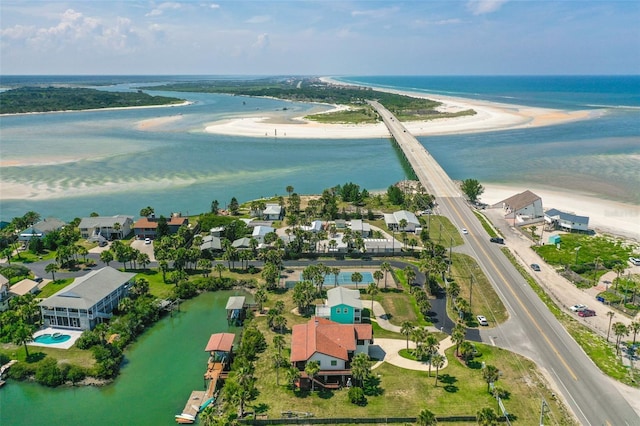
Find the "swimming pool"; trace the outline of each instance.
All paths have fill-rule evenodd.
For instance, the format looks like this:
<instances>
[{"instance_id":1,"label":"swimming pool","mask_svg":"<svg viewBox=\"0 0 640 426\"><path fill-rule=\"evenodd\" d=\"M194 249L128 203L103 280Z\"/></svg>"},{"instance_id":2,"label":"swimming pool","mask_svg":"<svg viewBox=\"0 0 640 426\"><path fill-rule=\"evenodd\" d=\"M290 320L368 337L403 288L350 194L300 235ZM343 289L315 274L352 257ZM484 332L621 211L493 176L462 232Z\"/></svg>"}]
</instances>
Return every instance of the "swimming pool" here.
<instances>
[{"instance_id":1,"label":"swimming pool","mask_svg":"<svg viewBox=\"0 0 640 426\"><path fill-rule=\"evenodd\" d=\"M56 333L51 334L43 334L35 338L33 341L42 344L53 344L62 343L67 341L72 337L67 334Z\"/></svg>"},{"instance_id":2,"label":"swimming pool","mask_svg":"<svg viewBox=\"0 0 640 426\"><path fill-rule=\"evenodd\" d=\"M354 272L359 272L362 276L362 280L358 284L358 286L368 286L368 284L376 282L371 272L367 271L347 271L345 272L339 272L337 279L337 286L343 286L350 285L355 286L355 282L350 278ZM325 275L324 286L336 286L336 277L332 274ZM302 274L301 272L300 277L301 282L303 279Z\"/></svg>"}]
</instances>

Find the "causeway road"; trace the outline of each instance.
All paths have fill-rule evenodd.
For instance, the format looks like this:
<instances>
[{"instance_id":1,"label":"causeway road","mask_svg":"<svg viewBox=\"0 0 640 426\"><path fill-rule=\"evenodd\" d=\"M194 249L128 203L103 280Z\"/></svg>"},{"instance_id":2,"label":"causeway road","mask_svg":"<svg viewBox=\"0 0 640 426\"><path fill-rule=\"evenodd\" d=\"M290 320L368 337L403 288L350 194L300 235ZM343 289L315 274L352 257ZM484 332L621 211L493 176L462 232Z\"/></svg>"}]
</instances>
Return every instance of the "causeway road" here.
<instances>
[{"instance_id":1,"label":"causeway road","mask_svg":"<svg viewBox=\"0 0 640 426\"><path fill-rule=\"evenodd\" d=\"M504 324L480 332L483 341L524 355L534 360L550 380L582 425L640 425L640 416L625 399L611 379L601 372L540 300L520 274L495 244L490 243L488 235L469 207L458 188L438 163L409 131L385 108L378 102L370 101L371 106L376 109L411 165L422 185L435 196L439 212L448 217L458 229L466 228L469 234L462 234L465 243L509 311L510 319ZM540 397L532 389L532 398ZM494 319L488 316L490 324L495 324ZM528 371L522 371L522 375L526 379Z\"/></svg>"}]
</instances>

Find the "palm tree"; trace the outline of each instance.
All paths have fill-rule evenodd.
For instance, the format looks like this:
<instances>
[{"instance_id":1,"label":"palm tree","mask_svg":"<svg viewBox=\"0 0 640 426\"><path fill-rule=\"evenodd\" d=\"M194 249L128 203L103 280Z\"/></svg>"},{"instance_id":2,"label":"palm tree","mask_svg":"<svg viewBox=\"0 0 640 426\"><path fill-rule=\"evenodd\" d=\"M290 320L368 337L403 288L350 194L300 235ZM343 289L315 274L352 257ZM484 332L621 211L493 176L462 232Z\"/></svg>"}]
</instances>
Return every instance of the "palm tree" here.
<instances>
[{"instance_id":1,"label":"palm tree","mask_svg":"<svg viewBox=\"0 0 640 426\"><path fill-rule=\"evenodd\" d=\"M310 378L311 378L312 390L313 391L314 391L315 377L320 370L320 365L318 361L308 361L305 367L305 371Z\"/></svg>"},{"instance_id":2,"label":"palm tree","mask_svg":"<svg viewBox=\"0 0 640 426\"><path fill-rule=\"evenodd\" d=\"M351 364L351 371L353 378L363 386L365 381L371 373L371 366L369 356L365 353L361 353L356 354L352 359Z\"/></svg>"},{"instance_id":3,"label":"palm tree","mask_svg":"<svg viewBox=\"0 0 640 426\"><path fill-rule=\"evenodd\" d=\"M277 358L275 363L276 371L276 385L279 385L279 369L282 359L282 350L285 344L284 337L281 335L275 335L273 339L274 349L275 347Z\"/></svg>"},{"instance_id":4,"label":"palm tree","mask_svg":"<svg viewBox=\"0 0 640 426\"><path fill-rule=\"evenodd\" d=\"M255 296L254 294L254 299L258 306L258 312L262 312L263 308L263 304L267 301L267 292L264 286L259 286L256 291Z\"/></svg>"},{"instance_id":5,"label":"palm tree","mask_svg":"<svg viewBox=\"0 0 640 426\"><path fill-rule=\"evenodd\" d=\"M437 387L439 369L443 367L445 363L446 359L443 355L437 353L431 357L431 364L435 366L436 368L435 386Z\"/></svg>"},{"instance_id":6,"label":"palm tree","mask_svg":"<svg viewBox=\"0 0 640 426\"><path fill-rule=\"evenodd\" d=\"M435 414L429 410L428 409L424 409L422 410L421 410L417 418L417 422L419 426L433 426L437 424L437 420Z\"/></svg>"},{"instance_id":7,"label":"palm tree","mask_svg":"<svg viewBox=\"0 0 640 426\"><path fill-rule=\"evenodd\" d=\"M615 290L617 292L619 280L620 280L620 275L624 272L626 268L624 267L626 266L621 263L617 263L612 267L613 271L617 274Z\"/></svg>"},{"instance_id":8,"label":"palm tree","mask_svg":"<svg viewBox=\"0 0 640 426\"><path fill-rule=\"evenodd\" d=\"M159 267L162 273L163 278L163 282L166 283L166 274L169 269L168 262L165 260L161 260L159 263Z\"/></svg>"},{"instance_id":9,"label":"palm tree","mask_svg":"<svg viewBox=\"0 0 640 426\"><path fill-rule=\"evenodd\" d=\"M487 392L491 391L490 390L490 383L494 383L498 380L499 376L499 371L495 366L491 365L486 365L482 372L483 374L483 378L487 383Z\"/></svg>"},{"instance_id":10,"label":"palm tree","mask_svg":"<svg viewBox=\"0 0 640 426\"><path fill-rule=\"evenodd\" d=\"M58 265L55 263L51 263L45 266L45 272L53 274L52 275L52 280L55 281L55 271L56 273L59 269Z\"/></svg>"},{"instance_id":11,"label":"palm tree","mask_svg":"<svg viewBox=\"0 0 640 426\"><path fill-rule=\"evenodd\" d=\"M376 281L377 286L379 287L379 282L384 276L383 272L379 270L377 270L373 272L373 276Z\"/></svg>"},{"instance_id":12,"label":"palm tree","mask_svg":"<svg viewBox=\"0 0 640 426\"><path fill-rule=\"evenodd\" d=\"M612 311L608 311L606 315L609 317L609 324L607 334L607 341L609 341L609 337L611 329L611 326L612 320L615 315L616 314Z\"/></svg>"},{"instance_id":13,"label":"palm tree","mask_svg":"<svg viewBox=\"0 0 640 426\"><path fill-rule=\"evenodd\" d=\"M409 337L412 333L414 328L411 322L407 321L403 321L401 325L401 328L400 333L406 336L406 348L408 351L408 345Z\"/></svg>"},{"instance_id":14,"label":"palm tree","mask_svg":"<svg viewBox=\"0 0 640 426\"><path fill-rule=\"evenodd\" d=\"M407 278L407 283L410 287L412 285L416 277L416 273L412 266L408 265L404 268L404 269L406 280Z\"/></svg>"},{"instance_id":15,"label":"palm tree","mask_svg":"<svg viewBox=\"0 0 640 426\"><path fill-rule=\"evenodd\" d=\"M356 285L356 290L358 287L358 283L362 281L363 278L361 273L357 272L353 272L351 276L351 281L355 283Z\"/></svg>"},{"instance_id":16,"label":"palm tree","mask_svg":"<svg viewBox=\"0 0 640 426\"><path fill-rule=\"evenodd\" d=\"M295 384L297 380L298 380L300 376L300 372L296 367L292 366L290 368L286 370L287 379L292 386L292 390L295 390Z\"/></svg>"},{"instance_id":17,"label":"palm tree","mask_svg":"<svg viewBox=\"0 0 640 426\"><path fill-rule=\"evenodd\" d=\"M106 263L107 266L109 266L109 263L114 260L113 253L109 250L105 250L100 253L100 260L105 263Z\"/></svg>"},{"instance_id":18,"label":"palm tree","mask_svg":"<svg viewBox=\"0 0 640 426\"><path fill-rule=\"evenodd\" d=\"M596 285L597 281L597 272L599 268L603 261L601 257L600 256L596 256L598 257L594 258L594 286Z\"/></svg>"},{"instance_id":19,"label":"palm tree","mask_svg":"<svg viewBox=\"0 0 640 426\"><path fill-rule=\"evenodd\" d=\"M214 267L213 269L217 272L219 273L219 277L220 279L222 278L222 274L226 269L225 265L221 263L217 263Z\"/></svg>"},{"instance_id":20,"label":"palm tree","mask_svg":"<svg viewBox=\"0 0 640 426\"><path fill-rule=\"evenodd\" d=\"M285 189L289 196L289 198L294 191L294 187L290 185L287 185Z\"/></svg>"},{"instance_id":21,"label":"palm tree","mask_svg":"<svg viewBox=\"0 0 640 426\"><path fill-rule=\"evenodd\" d=\"M384 287L386 290L387 286L387 273L391 271L391 266L389 262L382 262L382 264L380 266L381 271L385 272L384 273Z\"/></svg>"},{"instance_id":22,"label":"palm tree","mask_svg":"<svg viewBox=\"0 0 640 426\"><path fill-rule=\"evenodd\" d=\"M626 325L620 322L617 322L613 324L613 328L614 334L616 337L616 355L619 355L619 351L621 342L624 336L628 336L629 332L629 330Z\"/></svg>"},{"instance_id":23,"label":"palm tree","mask_svg":"<svg viewBox=\"0 0 640 426\"><path fill-rule=\"evenodd\" d=\"M379 291L377 285L378 284L372 283L371 282L367 288L367 292L371 297L371 316L373 316L373 305L375 296L377 295Z\"/></svg>"},{"instance_id":24,"label":"palm tree","mask_svg":"<svg viewBox=\"0 0 640 426\"><path fill-rule=\"evenodd\" d=\"M29 354L27 344L28 343L33 341L33 337L32 337L35 327L22 321L20 321L13 330L12 335L12 340L14 344L20 345L24 345L27 360L29 358Z\"/></svg>"},{"instance_id":25,"label":"palm tree","mask_svg":"<svg viewBox=\"0 0 640 426\"><path fill-rule=\"evenodd\" d=\"M634 321L636 322L632 322L629 326L630 332L634 333L633 334L633 345L635 346L636 341L636 337L637 335L640 331L640 321Z\"/></svg>"},{"instance_id":26,"label":"palm tree","mask_svg":"<svg viewBox=\"0 0 640 426\"><path fill-rule=\"evenodd\" d=\"M426 336L424 346L425 344L425 351L429 356L430 361L429 362L429 368L428 375L430 378L430 374L432 365L432 361L434 354L436 354L439 347L439 342L435 334L429 332Z\"/></svg>"},{"instance_id":27,"label":"palm tree","mask_svg":"<svg viewBox=\"0 0 640 426\"><path fill-rule=\"evenodd\" d=\"M452 331L451 337L452 341L456 344L456 356L459 356L459 348L461 344L465 341L465 327L458 323L454 327Z\"/></svg>"},{"instance_id":28,"label":"palm tree","mask_svg":"<svg viewBox=\"0 0 640 426\"><path fill-rule=\"evenodd\" d=\"M488 407L482 409L477 411L476 416L477 421L479 426L493 426L497 424L497 419L498 419L497 415L493 409Z\"/></svg>"}]
</instances>

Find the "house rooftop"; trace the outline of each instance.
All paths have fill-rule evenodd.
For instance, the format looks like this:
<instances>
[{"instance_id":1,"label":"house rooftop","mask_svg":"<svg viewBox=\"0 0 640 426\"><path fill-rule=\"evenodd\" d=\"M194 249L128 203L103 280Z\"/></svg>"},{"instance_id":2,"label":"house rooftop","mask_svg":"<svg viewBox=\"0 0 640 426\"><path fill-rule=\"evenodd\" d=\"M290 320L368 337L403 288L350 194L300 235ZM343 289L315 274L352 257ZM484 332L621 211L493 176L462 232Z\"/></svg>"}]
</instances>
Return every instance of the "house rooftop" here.
<instances>
[{"instance_id":1,"label":"house rooftop","mask_svg":"<svg viewBox=\"0 0 640 426\"><path fill-rule=\"evenodd\" d=\"M212 334L204 350L208 352L214 351L231 352L233 345L235 335L231 333L219 333L215 334Z\"/></svg>"},{"instance_id":2,"label":"house rooftop","mask_svg":"<svg viewBox=\"0 0 640 426\"><path fill-rule=\"evenodd\" d=\"M371 324L341 324L323 318L315 317L305 324L293 325L290 362L306 361L315 353L319 353L343 360L348 360L349 352L355 351L357 340L369 340L373 338L373 333Z\"/></svg>"},{"instance_id":3,"label":"house rooftop","mask_svg":"<svg viewBox=\"0 0 640 426\"><path fill-rule=\"evenodd\" d=\"M345 305L353 307L353 308L362 309L362 302L360 298L360 294L359 290L352 289L348 289L343 287L336 287L327 291L327 304L331 307L341 305Z\"/></svg>"},{"instance_id":4,"label":"house rooftop","mask_svg":"<svg viewBox=\"0 0 640 426\"><path fill-rule=\"evenodd\" d=\"M88 309L117 289L122 285L132 279L137 274L121 272L108 266L101 269L90 272L86 275L75 279L72 284L62 289L53 295L39 303L39 306L48 307L65 307L79 309Z\"/></svg>"},{"instance_id":5,"label":"house rooftop","mask_svg":"<svg viewBox=\"0 0 640 426\"><path fill-rule=\"evenodd\" d=\"M589 216L580 216L570 213L565 212L555 209L550 209L544 213L550 218L559 218L560 220L567 221L574 223L578 223L588 225L589 220Z\"/></svg>"},{"instance_id":6,"label":"house rooftop","mask_svg":"<svg viewBox=\"0 0 640 426\"><path fill-rule=\"evenodd\" d=\"M511 208L511 210L516 211L530 205L536 201L542 198L528 190L523 192L512 196L497 204L503 204Z\"/></svg>"},{"instance_id":7,"label":"house rooftop","mask_svg":"<svg viewBox=\"0 0 640 426\"><path fill-rule=\"evenodd\" d=\"M19 296L22 296L33 291L34 288L38 286L38 283L30 279L23 279L10 287L10 292Z\"/></svg>"}]
</instances>

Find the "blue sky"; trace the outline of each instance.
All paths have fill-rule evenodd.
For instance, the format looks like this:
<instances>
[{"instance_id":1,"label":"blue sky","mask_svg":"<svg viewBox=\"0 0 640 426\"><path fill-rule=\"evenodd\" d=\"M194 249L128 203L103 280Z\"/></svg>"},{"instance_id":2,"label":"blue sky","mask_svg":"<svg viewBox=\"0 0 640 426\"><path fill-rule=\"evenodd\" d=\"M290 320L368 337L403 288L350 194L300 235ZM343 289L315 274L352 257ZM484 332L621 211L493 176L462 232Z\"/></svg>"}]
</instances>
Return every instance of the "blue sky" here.
<instances>
[{"instance_id":1,"label":"blue sky","mask_svg":"<svg viewBox=\"0 0 640 426\"><path fill-rule=\"evenodd\" d=\"M198 1L46 0L1 0L0 5L0 73L5 74L161 74L254 75L295 74L322 75L473 75L552 74L640 74L640 1L517 1L513 0L383 1Z\"/></svg>"}]
</instances>

